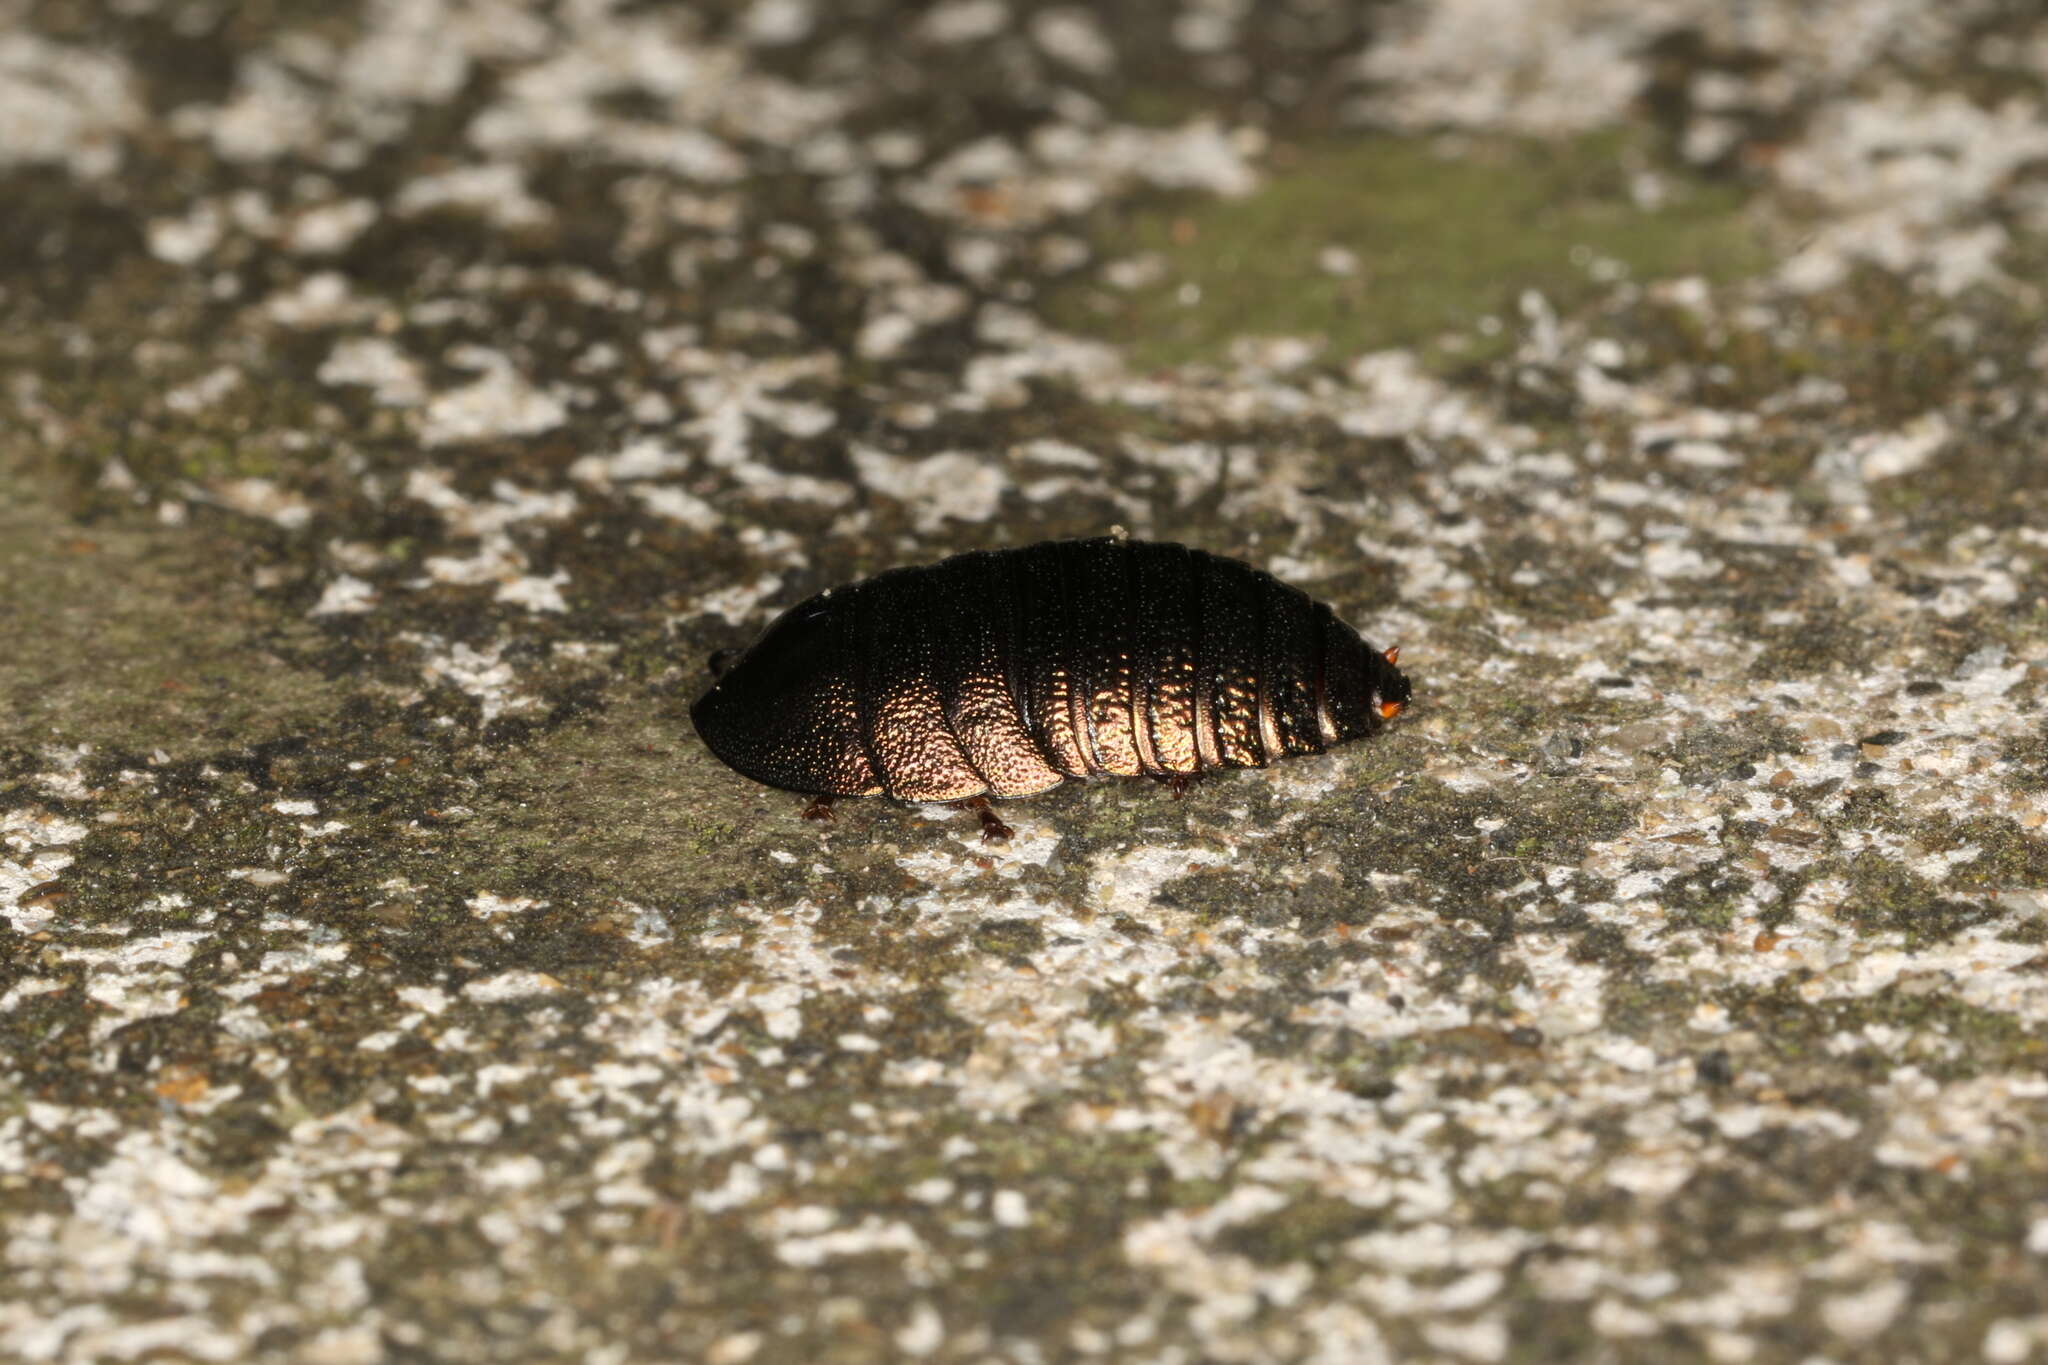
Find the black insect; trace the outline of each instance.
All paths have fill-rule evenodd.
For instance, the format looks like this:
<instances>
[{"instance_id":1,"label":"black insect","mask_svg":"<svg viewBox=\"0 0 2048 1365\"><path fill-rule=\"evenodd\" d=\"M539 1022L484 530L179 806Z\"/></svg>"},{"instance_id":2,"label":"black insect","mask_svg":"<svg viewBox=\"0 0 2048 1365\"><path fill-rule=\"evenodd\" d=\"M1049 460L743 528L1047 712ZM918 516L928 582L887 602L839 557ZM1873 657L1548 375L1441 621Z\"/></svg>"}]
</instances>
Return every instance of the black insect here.
<instances>
[{"instance_id":1,"label":"black insect","mask_svg":"<svg viewBox=\"0 0 2048 1365\"><path fill-rule=\"evenodd\" d=\"M819 594L784 613L696 702L691 717L710 750L739 772L763 783L820 797L807 814L826 819L832 796L874 796L975 805L990 838L1007 834L985 799L1038 794L1071 777L1150 775L1179 784L1212 769L1256 767L1372 734L1397 715L1412 693L1391 649L1380 653L1322 603L1246 564L1176 544L1102 537L959 555L934 565L901 569Z\"/></svg>"}]
</instances>

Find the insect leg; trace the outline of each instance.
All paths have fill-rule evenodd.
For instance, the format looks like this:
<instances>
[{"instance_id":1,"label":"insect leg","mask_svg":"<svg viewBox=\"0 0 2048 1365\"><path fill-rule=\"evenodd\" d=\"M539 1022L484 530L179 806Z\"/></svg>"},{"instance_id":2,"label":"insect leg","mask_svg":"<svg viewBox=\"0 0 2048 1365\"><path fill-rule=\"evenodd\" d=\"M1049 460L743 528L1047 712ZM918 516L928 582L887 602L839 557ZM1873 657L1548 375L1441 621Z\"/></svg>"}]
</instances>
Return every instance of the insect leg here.
<instances>
[{"instance_id":1,"label":"insect leg","mask_svg":"<svg viewBox=\"0 0 2048 1365\"><path fill-rule=\"evenodd\" d=\"M835 798L832 794L816 795L802 813L802 818L809 821L815 821L829 824L835 820L833 805Z\"/></svg>"}]
</instances>

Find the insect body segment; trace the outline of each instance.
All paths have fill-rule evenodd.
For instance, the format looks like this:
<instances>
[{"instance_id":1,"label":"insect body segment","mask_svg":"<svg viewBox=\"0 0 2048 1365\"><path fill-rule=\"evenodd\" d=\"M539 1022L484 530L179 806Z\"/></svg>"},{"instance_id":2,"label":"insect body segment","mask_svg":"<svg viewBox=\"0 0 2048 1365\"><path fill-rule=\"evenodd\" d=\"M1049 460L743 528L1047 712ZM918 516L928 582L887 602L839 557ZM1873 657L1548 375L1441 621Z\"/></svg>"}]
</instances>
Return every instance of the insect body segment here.
<instances>
[{"instance_id":1,"label":"insect body segment","mask_svg":"<svg viewBox=\"0 0 2048 1365\"><path fill-rule=\"evenodd\" d=\"M1394 665L1323 605L1249 565L1178 545L1105 538L961 555L930 566L894 571L817 596L783 614L696 704L692 719L712 751L741 773L781 788L827 795L888 795L911 801L950 801L1035 794L1072 777L1106 775L1181 777L1221 767L1255 767L1373 733L1408 700L1410 684Z\"/></svg>"}]
</instances>

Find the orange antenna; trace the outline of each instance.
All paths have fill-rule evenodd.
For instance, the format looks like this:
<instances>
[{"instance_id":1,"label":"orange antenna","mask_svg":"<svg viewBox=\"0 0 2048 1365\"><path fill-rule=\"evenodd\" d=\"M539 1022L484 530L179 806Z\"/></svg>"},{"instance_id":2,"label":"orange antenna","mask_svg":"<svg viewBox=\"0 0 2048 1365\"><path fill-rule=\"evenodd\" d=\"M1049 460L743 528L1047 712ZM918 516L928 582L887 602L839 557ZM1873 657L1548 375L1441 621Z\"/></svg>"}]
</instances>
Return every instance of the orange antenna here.
<instances>
[{"instance_id":1,"label":"orange antenna","mask_svg":"<svg viewBox=\"0 0 2048 1365\"><path fill-rule=\"evenodd\" d=\"M1384 650L1384 657L1387 663L1391 665L1397 664L1401 648L1397 645Z\"/></svg>"}]
</instances>

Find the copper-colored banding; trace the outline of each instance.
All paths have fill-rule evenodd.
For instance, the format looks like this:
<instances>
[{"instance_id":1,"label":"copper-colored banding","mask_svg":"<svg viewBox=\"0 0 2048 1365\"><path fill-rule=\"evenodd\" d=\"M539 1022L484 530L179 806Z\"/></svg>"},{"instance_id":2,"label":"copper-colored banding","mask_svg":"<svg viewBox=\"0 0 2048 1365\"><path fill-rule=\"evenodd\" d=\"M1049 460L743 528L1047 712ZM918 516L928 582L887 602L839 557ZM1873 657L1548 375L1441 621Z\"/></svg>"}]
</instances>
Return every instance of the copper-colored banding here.
<instances>
[{"instance_id":1,"label":"copper-colored banding","mask_svg":"<svg viewBox=\"0 0 2048 1365\"><path fill-rule=\"evenodd\" d=\"M865 635L866 624L863 585L855 585L845 591L852 601L848 609L851 619L844 636L851 650L853 728L875 784L885 793L890 792L889 780L879 759L874 737L872 709L867 701L868 663Z\"/></svg>"},{"instance_id":2,"label":"copper-colored banding","mask_svg":"<svg viewBox=\"0 0 2048 1365\"><path fill-rule=\"evenodd\" d=\"M1315 615L1317 650L1317 662L1314 687L1316 716L1319 736L1325 746L1336 744L1340 733L1328 703L1328 624L1321 618L1330 615L1325 607Z\"/></svg>"},{"instance_id":3,"label":"copper-colored banding","mask_svg":"<svg viewBox=\"0 0 2048 1365\"><path fill-rule=\"evenodd\" d=\"M1207 621L1203 610L1205 561L1198 551L1189 554L1192 615L1195 626L1192 654L1194 665L1192 684L1193 731L1198 771L1209 771L1222 766L1214 714L1212 662L1208 656L1206 635Z\"/></svg>"},{"instance_id":4,"label":"copper-colored banding","mask_svg":"<svg viewBox=\"0 0 2048 1365\"><path fill-rule=\"evenodd\" d=\"M1257 765L1262 767L1285 754L1277 720L1272 707L1270 655L1273 630L1277 623L1266 593L1262 589L1255 596L1260 627L1260 646L1253 663L1256 692L1255 710L1259 742L1262 751Z\"/></svg>"},{"instance_id":5,"label":"copper-colored banding","mask_svg":"<svg viewBox=\"0 0 2048 1365\"><path fill-rule=\"evenodd\" d=\"M1098 759L1094 742L1092 715L1093 692L1087 685L1087 671L1076 657L1069 633L1066 650L1066 701L1075 747L1081 766L1087 775L1100 776L1104 770ZM1061 619L1071 629L1078 616L1074 556L1081 552L1080 542L1069 542L1058 557L1061 598Z\"/></svg>"},{"instance_id":6,"label":"copper-colored banding","mask_svg":"<svg viewBox=\"0 0 2048 1365\"><path fill-rule=\"evenodd\" d=\"M1136 617L1140 608L1137 554L1125 547L1126 583L1124 621L1125 674L1133 746L1141 771L1147 774L1161 774L1165 771L1159 761L1152 731L1152 707L1150 703L1150 676L1160 663L1158 659L1142 659L1137 645L1139 630Z\"/></svg>"}]
</instances>

